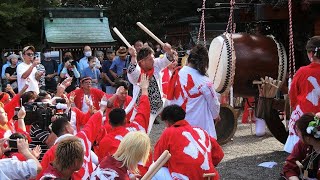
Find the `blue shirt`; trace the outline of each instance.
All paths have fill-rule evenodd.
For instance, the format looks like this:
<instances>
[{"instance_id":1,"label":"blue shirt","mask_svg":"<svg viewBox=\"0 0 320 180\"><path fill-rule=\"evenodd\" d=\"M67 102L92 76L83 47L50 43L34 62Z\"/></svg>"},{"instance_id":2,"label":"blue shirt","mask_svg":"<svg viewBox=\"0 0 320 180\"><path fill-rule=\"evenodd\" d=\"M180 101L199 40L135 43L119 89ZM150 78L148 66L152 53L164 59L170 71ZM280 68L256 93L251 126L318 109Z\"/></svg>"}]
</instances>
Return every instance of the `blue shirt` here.
<instances>
[{"instance_id":1,"label":"blue shirt","mask_svg":"<svg viewBox=\"0 0 320 180\"><path fill-rule=\"evenodd\" d=\"M84 70L84 68L85 70L88 66L89 68L88 59L87 57L84 57L80 59L79 62L79 67L80 69L79 70L81 74Z\"/></svg>"},{"instance_id":2,"label":"blue shirt","mask_svg":"<svg viewBox=\"0 0 320 180\"><path fill-rule=\"evenodd\" d=\"M105 60L102 66L102 72L105 73L106 73L106 74L112 82L113 80L114 82L114 79L109 70L111 66L113 61L109 60ZM106 86L110 86L111 84L108 82L106 82Z\"/></svg>"},{"instance_id":3,"label":"blue shirt","mask_svg":"<svg viewBox=\"0 0 320 180\"><path fill-rule=\"evenodd\" d=\"M5 73L6 68L10 66L11 64L8 60L5 65L4 63L3 67L2 65L2 70L1 75L2 79L5 79L6 78Z\"/></svg>"},{"instance_id":4,"label":"blue shirt","mask_svg":"<svg viewBox=\"0 0 320 180\"><path fill-rule=\"evenodd\" d=\"M92 78L92 79L96 79L99 80L100 78L100 73L99 69L93 68L92 70L90 67L86 67L88 68L85 68L81 74L81 78L88 76Z\"/></svg>"},{"instance_id":5,"label":"blue shirt","mask_svg":"<svg viewBox=\"0 0 320 180\"><path fill-rule=\"evenodd\" d=\"M125 60L121 60L119 56L116 56L112 63L111 67L110 65L110 70L112 70L119 76L123 74L123 69L128 67L126 66L130 63L128 62L129 60L129 56L127 56Z\"/></svg>"}]
</instances>

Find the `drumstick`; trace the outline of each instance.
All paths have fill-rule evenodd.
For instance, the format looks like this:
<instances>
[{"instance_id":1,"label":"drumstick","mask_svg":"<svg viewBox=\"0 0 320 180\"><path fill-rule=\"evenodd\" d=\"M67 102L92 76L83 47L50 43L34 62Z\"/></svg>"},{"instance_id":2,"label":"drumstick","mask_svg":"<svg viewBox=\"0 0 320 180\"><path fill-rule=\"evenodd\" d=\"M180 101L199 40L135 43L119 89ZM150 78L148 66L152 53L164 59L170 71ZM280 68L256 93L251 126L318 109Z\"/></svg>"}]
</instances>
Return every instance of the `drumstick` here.
<instances>
[{"instance_id":1,"label":"drumstick","mask_svg":"<svg viewBox=\"0 0 320 180\"><path fill-rule=\"evenodd\" d=\"M303 168L304 168L302 164L301 164L297 159L296 164L299 168L300 174L301 179L303 176L304 178L303 171L302 173Z\"/></svg>"},{"instance_id":2,"label":"drumstick","mask_svg":"<svg viewBox=\"0 0 320 180\"><path fill-rule=\"evenodd\" d=\"M171 154L166 150L159 158L155 163L150 166L147 172L142 178L141 180L150 180L159 170L169 159L171 156Z\"/></svg>"},{"instance_id":3,"label":"drumstick","mask_svg":"<svg viewBox=\"0 0 320 180\"><path fill-rule=\"evenodd\" d=\"M151 165L146 173L141 179L142 180L148 180L152 178L159 170L169 159L171 156L171 155L168 150L165 150L157 160Z\"/></svg>"},{"instance_id":4,"label":"drumstick","mask_svg":"<svg viewBox=\"0 0 320 180\"><path fill-rule=\"evenodd\" d=\"M163 47L164 45L164 43L156 36L146 27L140 22L135 23L144 31L149 35Z\"/></svg>"},{"instance_id":5,"label":"drumstick","mask_svg":"<svg viewBox=\"0 0 320 180\"><path fill-rule=\"evenodd\" d=\"M213 173L205 173L204 172L203 177L208 179L208 180L212 179L210 178L213 177L217 174Z\"/></svg>"},{"instance_id":6,"label":"drumstick","mask_svg":"<svg viewBox=\"0 0 320 180\"><path fill-rule=\"evenodd\" d=\"M126 39L116 27L114 27L113 30L120 38L127 46L127 47L131 47L130 43L126 40Z\"/></svg>"}]
</instances>

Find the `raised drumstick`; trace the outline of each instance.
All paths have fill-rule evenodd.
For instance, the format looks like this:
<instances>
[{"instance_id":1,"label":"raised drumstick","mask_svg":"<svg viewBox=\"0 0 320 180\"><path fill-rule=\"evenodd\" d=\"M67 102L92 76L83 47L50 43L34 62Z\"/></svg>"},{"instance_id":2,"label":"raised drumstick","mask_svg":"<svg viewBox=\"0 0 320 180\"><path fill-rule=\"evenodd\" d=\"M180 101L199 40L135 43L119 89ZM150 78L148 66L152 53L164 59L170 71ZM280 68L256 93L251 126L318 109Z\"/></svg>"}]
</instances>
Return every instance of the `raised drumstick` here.
<instances>
[{"instance_id":1,"label":"raised drumstick","mask_svg":"<svg viewBox=\"0 0 320 180\"><path fill-rule=\"evenodd\" d=\"M149 35L162 46L164 46L164 43L156 36L146 27L140 22L135 23L144 31Z\"/></svg>"},{"instance_id":2,"label":"raised drumstick","mask_svg":"<svg viewBox=\"0 0 320 180\"><path fill-rule=\"evenodd\" d=\"M119 30L115 27L114 26L113 30L120 38L127 46L127 47L131 47L130 43L129 43Z\"/></svg>"}]
</instances>

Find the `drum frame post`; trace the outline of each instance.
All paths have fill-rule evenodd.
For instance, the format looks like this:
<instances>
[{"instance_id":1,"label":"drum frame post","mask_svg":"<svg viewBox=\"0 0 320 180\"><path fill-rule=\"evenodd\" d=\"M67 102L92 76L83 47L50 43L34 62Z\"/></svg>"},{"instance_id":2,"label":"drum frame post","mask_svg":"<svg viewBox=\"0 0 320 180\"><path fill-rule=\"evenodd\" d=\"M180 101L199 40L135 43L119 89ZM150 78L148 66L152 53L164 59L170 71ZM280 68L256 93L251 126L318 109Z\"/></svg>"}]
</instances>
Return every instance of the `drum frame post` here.
<instances>
[{"instance_id":1,"label":"drum frame post","mask_svg":"<svg viewBox=\"0 0 320 180\"><path fill-rule=\"evenodd\" d=\"M251 135L254 135L253 130L252 122L253 124L252 117L252 112L253 108L248 108L249 112L249 121L251 133Z\"/></svg>"}]
</instances>

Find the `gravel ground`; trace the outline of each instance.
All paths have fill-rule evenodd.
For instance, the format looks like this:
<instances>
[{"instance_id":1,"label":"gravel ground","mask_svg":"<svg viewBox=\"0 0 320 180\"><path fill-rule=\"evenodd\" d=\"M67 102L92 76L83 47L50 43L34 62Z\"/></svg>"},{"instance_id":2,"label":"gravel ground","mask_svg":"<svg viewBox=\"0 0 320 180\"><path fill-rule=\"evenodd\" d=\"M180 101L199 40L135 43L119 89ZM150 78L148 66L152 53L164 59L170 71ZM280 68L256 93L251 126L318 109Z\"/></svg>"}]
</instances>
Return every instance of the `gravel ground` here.
<instances>
[{"instance_id":1,"label":"gravel ground","mask_svg":"<svg viewBox=\"0 0 320 180\"><path fill-rule=\"evenodd\" d=\"M284 162L288 154L282 151L284 145L279 142L267 131L267 134L263 137L257 137L251 134L250 125L248 124L243 124L239 122L235 135L233 138L233 140L222 146L225 154L224 158L220 164L218 165L217 169L222 179L227 180L274 180L278 179L280 173L284 164ZM160 124L156 124L153 128L151 134L151 139L153 147L165 127L164 123L160 121ZM273 161L279 164L270 169L262 167L258 167L259 164L263 162L268 162ZM255 127L253 126L253 132Z\"/></svg>"}]
</instances>

